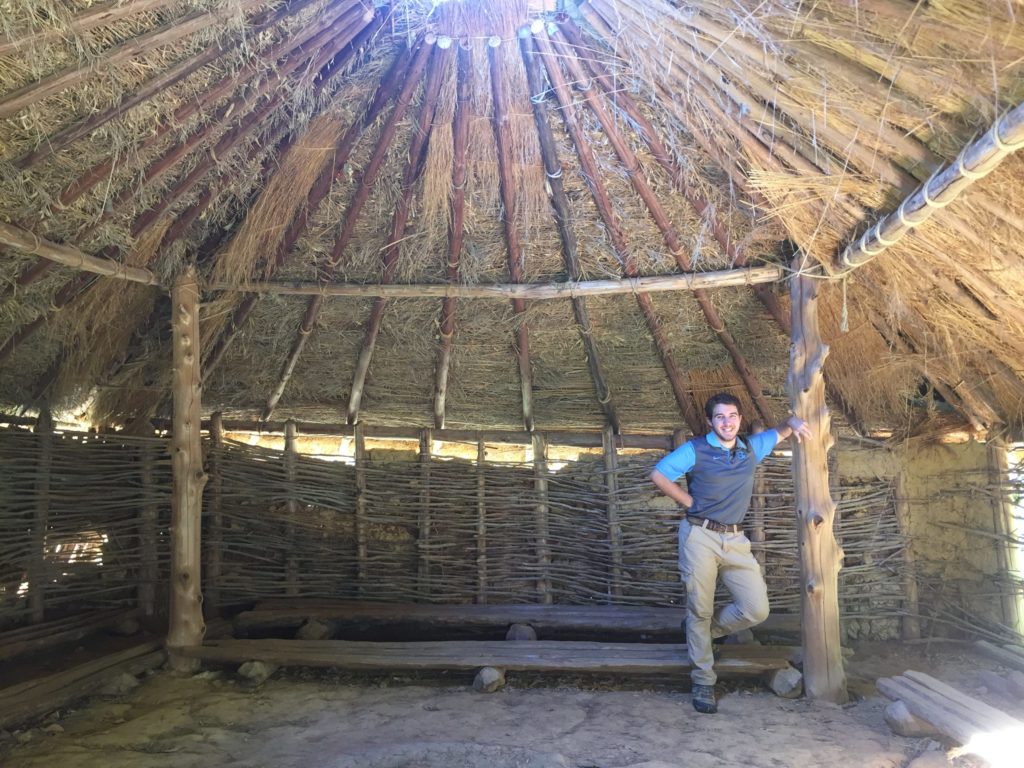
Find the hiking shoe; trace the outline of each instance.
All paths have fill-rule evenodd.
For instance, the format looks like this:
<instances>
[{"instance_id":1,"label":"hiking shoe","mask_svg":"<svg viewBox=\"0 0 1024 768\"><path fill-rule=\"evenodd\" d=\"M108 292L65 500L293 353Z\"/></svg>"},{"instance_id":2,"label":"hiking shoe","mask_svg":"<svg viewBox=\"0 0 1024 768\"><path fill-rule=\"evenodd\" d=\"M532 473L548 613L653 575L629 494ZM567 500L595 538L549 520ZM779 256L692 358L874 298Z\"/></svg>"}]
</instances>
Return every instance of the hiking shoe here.
<instances>
[{"instance_id":1,"label":"hiking shoe","mask_svg":"<svg viewBox=\"0 0 1024 768\"><path fill-rule=\"evenodd\" d=\"M695 710L700 713L707 714L712 714L717 712L717 704L713 685L695 684L692 685L692 702Z\"/></svg>"}]
</instances>

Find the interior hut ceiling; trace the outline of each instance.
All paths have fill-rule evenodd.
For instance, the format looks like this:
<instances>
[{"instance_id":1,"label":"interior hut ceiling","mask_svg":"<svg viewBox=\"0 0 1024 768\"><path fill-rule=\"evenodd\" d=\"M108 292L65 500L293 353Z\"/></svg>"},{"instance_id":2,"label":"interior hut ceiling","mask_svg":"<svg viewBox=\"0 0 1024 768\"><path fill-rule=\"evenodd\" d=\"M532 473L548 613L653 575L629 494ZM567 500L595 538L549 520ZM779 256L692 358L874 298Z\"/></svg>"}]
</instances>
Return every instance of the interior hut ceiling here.
<instances>
[{"instance_id":1,"label":"interior hut ceiling","mask_svg":"<svg viewBox=\"0 0 1024 768\"><path fill-rule=\"evenodd\" d=\"M826 366L830 403L840 418L860 430L928 431L966 426L1019 436L1024 418L1024 159L1013 156L894 247L840 279L836 258L843 246L905 198L1024 96L1024 29L1015 3L879 0L728 0L724 2L481 0L375 3L344 0L0 0L0 218L48 239L118 263L148 267L168 285L186 263L196 262L205 286L281 280L352 284L542 283L723 270L769 263L792 269L796 252L824 268L820 316L831 351ZM537 300L295 296L206 290L203 303L204 409L232 417L455 428L668 430L692 421L706 395L725 388L740 396L749 418L776 419L787 410L788 282L768 286ZM0 263L0 404L7 412L48 402L105 425L138 425L169 410L169 301L163 289L86 275L9 248Z\"/></svg>"}]
</instances>

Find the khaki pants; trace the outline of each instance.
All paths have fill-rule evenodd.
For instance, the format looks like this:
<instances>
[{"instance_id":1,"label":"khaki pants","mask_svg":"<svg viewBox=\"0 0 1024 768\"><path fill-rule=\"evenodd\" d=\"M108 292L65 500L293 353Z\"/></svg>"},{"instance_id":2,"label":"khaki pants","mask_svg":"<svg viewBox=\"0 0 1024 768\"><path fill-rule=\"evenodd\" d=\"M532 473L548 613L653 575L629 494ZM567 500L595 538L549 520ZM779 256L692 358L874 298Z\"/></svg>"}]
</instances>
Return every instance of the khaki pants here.
<instances>
[{"instance_id":1,"label":"khaki pants","mask_svg":"<svg viewBox=\"0 0 1024 768\"><path fill-rule=\"evenodd\" d=\"M713 653L712 638L722 637L763 622L768 617L769 609L766 585L758 563L752 554L750 542L743 533L717 533L682 520L679 532L679 567L687 594L686 633L689 657L693 666L691 676L694 683L713 686L717 679L713 667ZM720 574L734 601L715 612L714 599L717 579Z\"/></svg>"}]
</instances>

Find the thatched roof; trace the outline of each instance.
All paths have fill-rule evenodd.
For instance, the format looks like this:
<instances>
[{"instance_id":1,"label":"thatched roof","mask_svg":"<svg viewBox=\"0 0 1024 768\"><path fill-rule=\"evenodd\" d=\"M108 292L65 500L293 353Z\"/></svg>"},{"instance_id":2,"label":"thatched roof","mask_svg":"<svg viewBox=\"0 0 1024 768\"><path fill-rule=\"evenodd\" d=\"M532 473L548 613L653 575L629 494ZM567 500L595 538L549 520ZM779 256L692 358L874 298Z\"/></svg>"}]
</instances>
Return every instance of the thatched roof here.
<instances>
[{"instance_id":1,"label":"thatched roof","mask_svg":"<svg viewBox=\"0 0 1024 768\"><path fill-rule=\"evenodd\" d=\"M769 419L786 412L788 284L535 300L299 295L213 290L271 280L374 285L553 283L724 270L764 264L814 270L825 282L820 310L831 353L825 368L831 405L857 429L898 431L971 427L1019 436L1024 419L1024 159L1012 155L973 184L948 205L934 205L932 218L855 270L840 265L842 251L1024 98L1024 29L1015 3L875 0L680 2L657 0L454 0L363 4L346 0L1 0L0 10L0 221L104 261L147 269L164 286L190 261L204 278L204 409L236 416L417 427L592 430L611 423L623 432L673 429L691 419L709 393L726 388L740 395L749 417ZM169 304L163 288L83 274L11 247L0 264L0 407L8 411L44 402L83 409L99 424L128 424L167 411Z\"/></svg>"}]
</instances>

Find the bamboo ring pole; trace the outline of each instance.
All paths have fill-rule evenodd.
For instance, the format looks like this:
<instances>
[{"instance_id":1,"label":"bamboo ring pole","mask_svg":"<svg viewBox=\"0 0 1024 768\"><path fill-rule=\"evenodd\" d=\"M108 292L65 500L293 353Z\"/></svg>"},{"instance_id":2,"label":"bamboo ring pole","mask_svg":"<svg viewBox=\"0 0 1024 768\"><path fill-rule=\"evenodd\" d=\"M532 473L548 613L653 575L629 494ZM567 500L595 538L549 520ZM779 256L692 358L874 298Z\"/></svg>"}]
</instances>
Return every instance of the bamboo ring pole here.
<instances>
[{"instance_id":1,"label":"bamboo ring pole","mask_svg":"<svg viewBox=\"0 0 1024 768\"><path fill-rule=\"evenodd\" d=\"M420 489L416 548L418 555L418 591L420 596L430 595L431 569L430 547L431 529L431 472L432 438L430 429L423 429L420 434L419 448L420 472Z\"/></svg>"},{"instance_id":2,"label":"bamboo ring pole","mask_svg":"<svg viewBox=\"0 0 1024 768\"><path fill-rule=\"evenodd\" d=\"M485 442L481 438L477 442L477 460L476 464L477 484L477 514L476 545L477 585L476 603L481 604L487 603L487 588L488 584L487 565L487 530L486 479L485 474L486 452Z\"/></svg>"},{"instance_id":3,"label":"bamboo ring pole","mask_svg":"<svg viewBox=\"0 0 1024 768\"><path fill-rule=\"evenodd\" d=\"M172 293L173 371L172 387L174 406L172 448L173 485L171 531L171 588L169 626L167 644L172 669L182 672L193 671L198 662L175 651L201 645L205 629L202 612L200 553L202 493L208 478L203 470L200 436L201 420L199 297L198 282L195 267L190 265L175 281Z\"/></svg>"},{"instance_id":4,"label":"bamboo ring pole","mask_svg":"<svg viewBox=\"0 0 1024 768\"><path fill-rule=\"evenodd\" d=\"M208 542L206 546L207 558L207 565L205 577L204 608L207 616L218 616L221 608L221 589L224 525L223 515L224 477L223 466L225 441L223 415L218 411L211 415L209 426L211 445L209 461L209 470L210 478Z\"/></svg>"},{"instance_id":5,"label":"bamboo ring pole","mask_svg":"<svg viewBox=\"0 0 1024 768\"><path fill-rule=\"evenodd\" d=\"M43 407L40 411L34 431L39 443L39 456L35 474L35 499L33 519L31 556L28 569L30 593L29 605L32 623L41 623L45 620L46 586L49 580L46 553L46 543L49 520L54 435L52 417L48 407Z\"/></svg>"},{"instance_id":6,"label":"bamboo ring pole","mask_svg":"<svg viewBox=\"0 0 1024 768\"><path fill-rule=\"evenodd\" d=\"M367 458L363 426L360 422L354 426L355 479L356 495L354 524L355 536L356 571L356 593L358 597L362 597L366 587L368 550L367 537Z\"/></svg>"},{"instance_id":7,"label":"bamboo ring pole","mask_svg":"<svg viewBox=\"0 0 1024 768\"><path fill-rule=\"evenodd\" d=\"M299 505L293 491L296 487L297 469L297 430L295 421L290 419L286 422L284 460L286 481L289 492L286 504L287 521L286 526L286 542L285 595L290 596L296 596L299 592L298 588L299 566L297 553L299 549L296 539L296 521L299 514Z\"/></svg>"},{"instance_id":8,"label":"bamboo ring pole","mask_svg":"<svg viewBox=\"0 0 1024 768\"><path fill-rule=\"evenodd\" d=\"M549 513L546 444L542 434L534 432L532 438L532 444L535 482L535 491L537 499L535 510L535 532L537 567L536 587L540 602L544 604L553 604L551 576L551 553L549 539Z\"/></svg>"},{"instance_id":9,"label":"bamboo ring pole","mask_svg":"<svg viewBox=\"0 0 1024 768\"><path fill-rule=\"evenodd\" d=\"M809 698L841 703L847 700L846 680L843 664L838 597L838 575L844 555L834 535L835 506L829 490L827 455L833 443L830 427L831 421L824 396L823 363L829 351L819 333L817 293L820 282L802 273L803 265L795 261L795 275L792 281L792 346L787 388L793 413L808 423L812 435L794 446L793 459L797 527L802 583L802 633L804 653L804 687Z\"/></svg>"},{"instance_id":10,"label":"bamboo ring pole","mask_svg":"<svg viewBox=\"0 0 1024 768\"><path fill-rule=\"evenodd\" d=\"M618 459L616 449L616 436L612 426L606 426L603 432L603 448L607 504L608 539L611 556L610 593L613 598L622 598L622 533L618 505Z\"/></svg>"}]
</instances>

